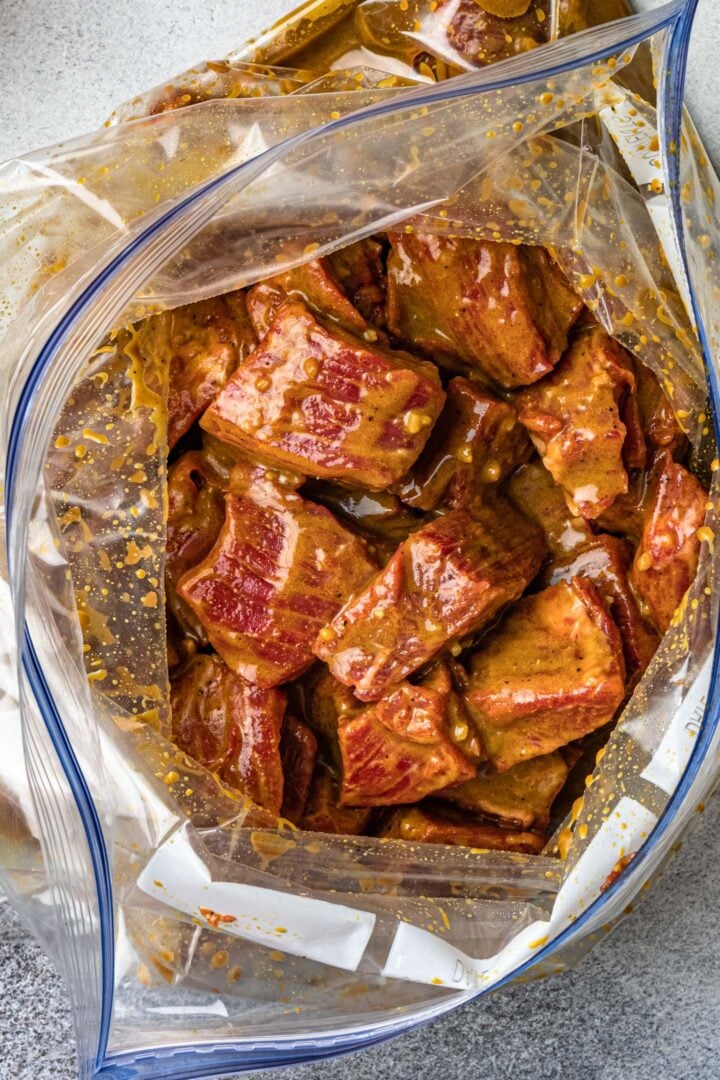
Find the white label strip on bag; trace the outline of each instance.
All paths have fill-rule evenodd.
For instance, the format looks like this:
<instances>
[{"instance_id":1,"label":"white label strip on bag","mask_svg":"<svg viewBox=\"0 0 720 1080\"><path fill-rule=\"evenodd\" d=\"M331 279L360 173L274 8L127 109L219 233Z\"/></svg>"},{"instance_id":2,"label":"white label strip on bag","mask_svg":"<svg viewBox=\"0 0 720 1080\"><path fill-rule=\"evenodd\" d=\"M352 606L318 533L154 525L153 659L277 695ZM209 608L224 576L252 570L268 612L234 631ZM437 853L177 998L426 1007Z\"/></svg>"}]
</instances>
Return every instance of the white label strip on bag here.
<instances>
[{"instance_id":1,"label":"white label strip on bag","mask_svg":"<svg viewBox=\"0 0 720 1080\"><path fill-rule=\"evenodd\" d=\"M624 795L610 813L562 885L555 900L551 925L561 930L578 917L600 895L603 886L624 856L632 855L642 847L657 823L657 815L636 800Z\"/></svg>"},{"instance_id":2,"label":"white label strip on bag","mask_svg":"<svg viewBox=\"0 0 720 1080\"><path fill-rule=\"evenodd\" d=\"M664 175L661 163L658 134L645 117L639 118L631 97L614 83L613 90L622 96L620 100L599 110L599 116L613 138L635 181L641 187L656 183L664 187ZM646 206L691 322L695 324L688 282L675 234L669 200L662 189L658 194L646 202Z\"/></svg>"},{"instance_id":3,"label":"white label strip on bag","mask_svg":"<svg viewBox=\"0 0 720 1080\"><path fill-rule=\"evenodd\" d=\"M539 950L570 925L596 899L605 883L623 856L638 851L658 821L656 815L633 799L624 796L619 801L585 851L558 893L549 922L536 921L522 930L498 953L487 959L473 958L440 936L404 923L398 928L382 972L385 976L461 990L489 988L537 954Z\"/></svg>"},{"instance_id":4,"label":"white label strip on bag","mask_svg":"<svg viewBox=\"0 0 720 1080\"><path fill-rule=\"evenodd\" d=\"M488 959L475 959L435 934L407 923L400 923L382 972L383 976L430 984L463 991L488 987L505 973L511 971L524 961L530 952L547 941L549 923L538 921L520 931L501 952Z\"/></svg>"},{"instance_id":5,"label":"white label strip on bag","mask_svg":"<svg viewBox=\"0 0 720 1080\"><path fill-rule=\"evenodd\" d=\"M668 794L673 793L687 766L705 711L712 668L713 658L711 654L706 661L682 704L673 717L656 751L648 765L641 774L641 778L650 782Z\"/></svg>"},{"instance_id":6,"label":"white label strip on bag","mask_svg":"<svg viewBox=\"0 0 720 1080\"><path fill-rule=\"evenodd\" d=\"M154 854L137 881L137 888L161 902L223 932L281 951L350 971L357 970L374 928L375 914L343 905L235 882L213 881L208 868L191 845L187 826L183 826Z\"/></svg>"}]
</instances>

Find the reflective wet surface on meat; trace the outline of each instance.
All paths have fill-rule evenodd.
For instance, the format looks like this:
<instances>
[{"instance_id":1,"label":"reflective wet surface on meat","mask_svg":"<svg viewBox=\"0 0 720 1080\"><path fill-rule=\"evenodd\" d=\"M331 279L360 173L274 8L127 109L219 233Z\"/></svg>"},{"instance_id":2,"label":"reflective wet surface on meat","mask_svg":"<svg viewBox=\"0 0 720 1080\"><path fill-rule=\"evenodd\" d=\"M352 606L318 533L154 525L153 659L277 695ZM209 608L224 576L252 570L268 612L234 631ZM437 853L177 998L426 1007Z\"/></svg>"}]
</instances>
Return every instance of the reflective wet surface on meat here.
<instances>
[{"instance_id":1,"label":"reflective wet surface on meat","mask_svg":"<svg viewBox=\"0 0 720 1080\"><path fill-rule=\"evenodd\" d=\"M504 502L478 508L475 512L453 511L424 526L407 539L382 571L320 631L314 647L315 655L326 662L337 679L353 687L360 700L377 700L387 688L418 669L442 649L488 624L504 605L519 597L540 568L544 549L539 530Z\"/></svg>"},{"instance_id":2,"label":"reflective wet surface on meat","mask_svg":"<svg viewBox=\"0 0 720 1080\"><path fill-rule=\"evenodd\" d=\"M302 830L539 853L568 801L568 773L584 753L597 750L654 656L696 573L708 494L687 463L689 442L657 376L601 329L544 249L404 230L363 240L231 294L153 319L142 341L171 365L170 446L166 573L167 619L174 741L226 784ZM509 29L500 51L535 47L537 5L520 1L507 17L475 2L458 6L452 29L460 48L494 50L491 28L502 21Z\"/></svg>"},{"instance_id":3,"label":"reflective wet surface on meat","mask_svg":"<svg viewBox=\"0 0 720 1080\"><path fill-rule=\"evenodd\" d=\"M261 344L236 373L205 414L201 425L213 435L269 462L317 476L382 489L399 479L418 457L443 406L445 396L435 367L354 337L338 327L320 323L306 306L297 301L282 304Z\"/></svg>"},{"instance_id":4,"label":"reflective wet surface on meat","mask_svg":"<svg viewBox=\"0 0 720 1080\"><path fill-rule=\"evenodd\" d=\"M583 306L548 258L531 249L508 244L432 235L391 233L391 250L388 260L388 328L401 340L443 365L477 372L489 382L505 388L526 385L551 372L567 345L567 334Z\"/></svg>"}]
</instances>

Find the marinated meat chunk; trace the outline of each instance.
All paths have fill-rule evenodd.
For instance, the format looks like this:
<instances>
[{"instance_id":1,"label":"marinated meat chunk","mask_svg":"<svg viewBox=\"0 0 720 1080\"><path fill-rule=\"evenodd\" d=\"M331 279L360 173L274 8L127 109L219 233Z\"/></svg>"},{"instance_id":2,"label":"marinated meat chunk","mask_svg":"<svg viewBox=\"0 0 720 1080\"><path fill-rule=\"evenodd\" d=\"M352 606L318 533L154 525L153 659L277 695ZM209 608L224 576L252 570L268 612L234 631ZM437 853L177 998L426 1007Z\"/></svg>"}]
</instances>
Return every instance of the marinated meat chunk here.
<instances>
[{"instance_id":1,"label":"marinated meat chunk","mask_svg":"<svg viewBox=\"0 0 720 1080\"><path fill-rule=\"evenodd\" d=\"M233 671L262 687L276 686L302 673L313 661L311 647L316 635L348 598L364 587L375 568L370 559L364 541L340 526L329 512L269 479L263 470L247 470L239 466L232 473L231 491L226 497L225 522L216 543L204 560L180 579L177 593L193 610L205 628L210 641Z\"/></svg>"},{"instance_id":2,"label":"marinated meat chunk","mask_svg":"<svg viewBox=\"0 0 720 1080\"><path fill-rule=\"evenodd\" d=\"M523 248L512 244L424 234L391 233L392 248L388 261L388 327L397 337L431 356L433 360L476 370L493 383L508 388L530 384L551 372L567 345L568 332L584 306L544 251L539 248Z\"/></svg>"},{"instance_id":3,"label":"marinated meat chunk","mask_svg":"<svg viewBox=\"0 0 720 1080\"><path fill-rule=\"evenodd\" d=\"M647 445L637 392L637 378L634 392L624 394L621 400L620 409L620 418L625 428L625 437L622 450L622 458L624 466L628 472L645 468L647 461ZM637 371L638 365L633 365L633 372Z\"/></svg>"},{"instance_id":4,"label":"marinated meat chunk","mask_svg":"<svg viewBox=\"0 0 720 1080\"><path fill-rule=\"evenodd\" d=\"M171 681L172 736L177 745L197 761L220 776L224 782L242 792L258 805L278 815L283 799L283 774L280 750L281 734L286 704L285 697L280 691L253 686L230 671L218 656L198 655Z\"/></svg>"},{"instance_id":5,"label":"marinated meat chunk","mask_svg":"<svg viewBox=\"0 0 720 1080\"><path fill-rule=\"evenodd\" d=\"M404 683L390 691L378 701L339 723L338 734L342 763L341 805L380 806L414 802L450 784L461 782L475 775L476 769L454 744L449 734L447 695L428 686L416 686Z\"/></svg>"},{"instance_id":6,"label":"marinated meat chunk","mask_svg":"<svg viewBox=\"0 0 720 1080\"><path fill-rule=\"evenodd\" d=\"M628 491L628 478L623 458L626 428L620 417L625 397L634 391L635 379L626 351L598 327L578 336L555 371L540 383L521 392L517 398L520 421L526 426L552 478L564 489L572 509L588 519L596 518L612 504L616 496Z\"/></svg>"},{"instance_id":7,"label":"marinated meat chunk","mask_svg":"<svg viewBox=\"0 0 720 1080\"><path fill-rule=\"evenodd\" d=\"M341 249L328 256L327 260L338 281L354 306L368 323L383 327L386 323L385 305L387 286L382 244L370 238L366 238Z\"/></svg>"},{"instance_id":8,"label":"marinated meat chunk","mask_svg":"<svg viewBox=\"0 0 720 1080\"><path fill-rule=\"evenodd\" d=\"M558 751L519 763L505 772L480 774L475 778L440 792L439 796L467 810L495 818L519 828L543 831L547 828L552 805L564 784L569 772L567 763Z\"/></svg>"},{"instance_id":9,"label":"marinated meat chunk","mask_svg":"<svg viewBox=\"0 0 720 1080\"><path fill-rule=\"evenodd\" d=\"M499 400L465 378L457 377L448 383L445 407L420 457L406 477L394 488L407 505L430 511L443 504L458 508L468 506L482 486L500 481L518 465L530 457L532 450L526 431L518 422L515 410L511 405Z\"/></svg>"},{"instance_id":10,"label":"marinated meat chunk","mask_svg":"<svg viewBox=\"0 0 720 1080\"><path fill-rule=\"evenodd\" d=\"M339 518L353 527L368 539L379 537L396 545L406 539L410 533L421 527L425 521L425 517L407 508L396 494L386 491L370 492L363 488L356 488L324 481L309 482L304 491L313 500L326 506Z\"/></svg>"},{"instance_id":11,"label":"marinated meat chunk","mask_svg":"<svg viewBox=\"0 0 720 1080\"><path fill-rule=\"evenodd\" d=\"M327 662L336 679L355 687L356 696L365 701L378 700L384 692L462 636L472 634L491 621L504 605L518 598L540 568L545 548L538 528L499 499L477 509L473 515L461 509L429 523L409 537L367 588L352 599L318 635L314 650L316 655Z\"/></svg>"},{"instance_id":12,"label":"marinated meat chunk","mask_svg":"<svg viewBox=\"0 0 720 1080\"><path fill-rule=\"evenodd\" d=\"M610 507L595 519L594 524L606 531L618 534L628 539L635 547L639 544L643 530L645 506L648 496L648 485L651 469L633 471L628 475L628 493L618 495Z\"/></svg>"},{"instance_id":13,"label":"marinated meat chunk","mask_svg":"<svg viewBox=\"0 0 720 1080\"><path fill-rule=\"evenodd\" d=\"M185 434L226 383L233 371L256 346L256 338L245 308L245 297L241 291L224 297L217 297L181 307L157 316L146 324L142 337L142 351L166 357L169 364L168 443L170 449Z\"/></svg>"},{"instance_id":14,"label":"marinated meat chunk","mask_svg":"<svg viewBox=\"0 0 720 1080\"><path fill-rule=\"evenodd\" d=\"M423 687L430 689L443 696L447 713L447 729L453 742L472 763L477 765L488 760L483 746L462 695L467 686L467 674L457 661L450 657L435 664L419 684Z\"/></svg>"},{"instance_id":15,"label":"marinated meat chunk","mask_svg":"<svg viewBox=\"0 0 720 1080\"><path fill-rule=\"evenodd\" d=\"M644 618L629 582L629 574L633 558L633 547L623 539L608 535L597 535L590 540L569 560L556 560L543 577L549 585L581 577L592 581L605 602L606 606L619 630L622 641L626 670L630 687L637 682L650 662L659 644L659 637L654 628Z\"/></svg>"},{"instance_id":16,"label":"marinated meat chunk","mask_svg":"<svg viewBox=\"0 0 720 1080\"><path fill-rule=\"evenodd\" d=\"M592 539L594 535L592 528L584 517L571 513L561 489L554 482L550 474L540 461L534 460L521 468L510 477L506 490L509 497L519 510L541 528L550 551L555 559L566 557Z\"/></svg>"},{"instance_id":17,"label":"marinated meat chunk","mask_svg":"<svg viewBox=\"0 0 720 1080\"><path fill-rule=\"evenodd\" d=\"M612 717L625 697L625 671L621 638L595 587L587 579L576 578L569 582L562 582L520 601L471 661L471 679L466 701L480 731L490 760L498 771L504 771L525 760L546 754L606 724Z\"/></svg>"},{"instance_id":18,"label":"marinated meat chunk","mask_svg":"<svg viewBox=\"0 0 720 1080\"><path fill-rule=\"evenodd\" d=\"M307 696L308 708L308 721L325 746L333 750L337 749L338 729L341 722L354 716L363 706L354 696L350 688L337 680L326 668L322 668L316 672L311 672L308 678Z\"/></svg>"},{"instance_id":19,"label":"marinated meat chunk","mask_svg":"<svg viewBox=\"0 0 720 1080\"><path fill-rule=\"evenodd\" d=\"M444 397L436 367L402 353L385 350L349 335L344 329L321 324L303 304L289 301L280 308L268 334L203 416L202 427L220 439L271 462L317 477L333 479L380 490L398 480L417 459L443 406Z\"/></svg>"},{"instance_id":20,"label":"marinated meat chunk","mask_svg":"<svg viewBox=\"0 0 720 1080\"><path fill-rule=\"evenodd\" d=\"M190 609L177 594L176 589L179 580L184 573L202 559L214 545L223 523L225 514L223 493L219 486L219 479L202 453L193 451L183 455L169 470L167 487L168 495L165 578L167 606L177 625L177 629L204 645L207 641L203 627Z\"/></svg>"},{"instance_id":21,"label":"marinated meat chunk","mask_svg":"<svg viewBox=\"0 0 720 1080\"><path fill-rule=\"evenodd\" d=\"M301 828L308 831L340 835L363 835L368 833L373 816L373 809L342 806L339 803L339 786L332 774L325 766L318 764L315 771L305 812L299 823Z\"/></svg>"},{"instance_id":22,"label":"marinated meat chunk","mask_svg":"<svg viewBox=\"0 0 720 1080\"><path fill-rule=\"evenodd\" d=\"M484 66L528 51L549 40L549 21L545 17L548 4L542 0L461 0L448 26L447 33L448 43L466 60L477 66Z\"/></svg>"},{"instance_id":23,"label":"marinated meat chunk","mask_svg":"<svg viewBox=\"0 0 720 1080\"><path fill-rule=\"evenodd\" d=\"M384 838L418 842L467 846L476 849L502 850L539 855L544 846L544 838L536 833L509 829L485 822L463 821L423 807L409 807L396 810L385 821L379 833Z\"/></svg>"},{"instance_id":24,"label":"marinated meat chunk","mask_svg":"<svg viewBox=\"0 0 720 1080\"><path fill-rule=\"evenodd\" d=\"M670 452L666 450L657 455L650 478L644 516L644 528L630 574L630 582L647 616L662 635L668 630L676 610L695 577L698 565L700 544L697 531L703 524L706 510L707 494L698 480L681 465L673 461Z\"/></svg>"},{"instance_id":25,"label":"marinated meat chunk","mask_svg":"<svg viewBox=\"0 0 720 1080\"><path fill-rule=\"evenodd\" d=\"M199 641L192 631L180 626L170 610L168 600L168 608L166 612L166 647L168 671L172 673L176 669L185 663L197 653ZM192 619L192 614L187 610Z\"/></svg>"},{"instance_id":26,"label":"marinated meat chunk","mask_svg":"<svg viewBox=\"0 0 720 1080\"><path fill-rule=\"evenodd\" d=\"M640 417L640 421L648 445L655 450L669 449L675 458L686 450L688 440L677 420L671 404L654 373L642 363L636 361L635 370L637 385L636 395Z\"/></svg>"},{"instance_id":27,"label":"marinated meat chunk","mask_svg":"<svg viewBox=\"0 0 720 1080\"><path fill-rule=\"evenodd\" d=\"M284 780L284 787L281 813L283 817L295 823L299 821L305 809L309 793L317 755L317 741L313 733L307 725L290 714L286 714L281 733L280 750Z\"/></svg>"},{"instance_id":28,"label":"marinated meat chunk","mask_svg":"<svg viewBox=\"0 0 720 1080\"><path fill-rule=\"evenodd\" d=\"M320 258L262 281L250 288L247 295L248 312L258 338L262 339L269 330L281 306L289 299L299 300L331 322L336 322L361 336L367 329L367 322L341 289L327 260Z\"/></svg>"}]
</instances>

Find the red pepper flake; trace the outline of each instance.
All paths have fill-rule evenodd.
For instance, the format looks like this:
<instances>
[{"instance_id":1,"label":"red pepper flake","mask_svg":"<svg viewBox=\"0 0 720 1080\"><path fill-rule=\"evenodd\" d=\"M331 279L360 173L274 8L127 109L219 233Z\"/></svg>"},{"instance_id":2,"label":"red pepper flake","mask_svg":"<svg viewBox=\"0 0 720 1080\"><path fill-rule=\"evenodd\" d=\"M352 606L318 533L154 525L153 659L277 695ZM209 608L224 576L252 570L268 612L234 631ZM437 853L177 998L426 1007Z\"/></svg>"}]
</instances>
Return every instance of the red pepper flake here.
<instances>
[{"instance_id":1,"label":"red pepper flake","mask_svg":"<svg viewBox=\"0 0 720 1080\"><path fill-rule=\"evenodd\" d=\"M220 914L206 907L199 907L200 914L212 927L217 928L222 923L233 923L237 920L235 916L224 914Z\"/></svg>"},{"instance_id":2,"label":"red pepper flake","mask_svg":"<svg viewBox=\"0 0 720 1080\"><path fill-rule=\"evenodd\" d=\"M610 873L605 880L601 887L601 893L610 888L620 875L634 858L637 852L631 852L621 857L617 862Z\"/></svg>"}]
</instances>

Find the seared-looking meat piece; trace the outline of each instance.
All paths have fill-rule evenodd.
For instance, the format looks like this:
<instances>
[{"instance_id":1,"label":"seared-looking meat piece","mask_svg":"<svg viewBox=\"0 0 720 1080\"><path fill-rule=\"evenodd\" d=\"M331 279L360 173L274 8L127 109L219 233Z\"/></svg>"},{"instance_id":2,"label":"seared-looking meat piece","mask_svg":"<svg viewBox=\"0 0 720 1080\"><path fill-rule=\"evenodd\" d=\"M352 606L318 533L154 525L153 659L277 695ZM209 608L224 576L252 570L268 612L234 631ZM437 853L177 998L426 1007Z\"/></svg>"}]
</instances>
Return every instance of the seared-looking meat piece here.
<instances>
[{"instance_id":1,"label":"seared-looking meat piece","mask_svg":"<svg viewBox=\"0 0 720 1080\"><path fill-rule=\"evenodd\" d=\"M547 827L552 804L565 782L569 769L561 753L556 751L518 764L504 772L480 773L477 777L438 793L440 797L475 813L501 819L503 823L522 828L533 828L543 832Z\"/></svg>"},{"instance_id":2,"label":"seared-looking meat piece","mask_svg":"<svg viewBox=\"0 0 720 1080\"><path fill-rule=\"evenodd\" d=\"M518 422L515 409L465 378L460 377L450 380L445 407L422 454L409 473L395 488L404 502L419 509L432 510L442 503L457 508L468 506L482 485L499 482L519 464L528 459L532 450L526 431Z\"/></svg>"},{"instance_id":3,"label":"seared-looking meat piece","mask_svg":"<svg viewBox=\"0 0 720 1080\"><path fill-rule=\"evenodd\" d=\"M620 636L595 587L587 580L578 578L554 586L520 601L471 661L471 675L467 701L492 763L501 772L522 761L548 753L606 724L612 717L625 696L625 670Z\"/></svg>"},{"instance_id":4,"label":"seared-looking meat piece","mask_svg":"<svg viewBox=\"0 0 720 1080\"><path fill-rule=\"evenodd\" d=\"M658 636L642 615L629 584L628 576L633 554L632 547L624 540L610 535L596 535L587 519L573 516L560 489L540 462L534 461L517 471L508 482L507 493L516 505L543 529L547 543L552 553L552 560L540 579L547 585L577 577L586 577L596 585L620 631L623 643L627 672L631 686L637 681L653 656L659 642Z\"/></svg>"},{"instance_id":5,"label":"seared-looking meat piece","mask_svg":"<svg viewBox=\"0 0 720 1080\"><path fill-rule=\"evenodd\" d=\"M348 603L320 633L314 647L315 655L327 662L336 678L355 687L355 694L363 701L377 700L390 687L431 659L440 649L488 624L504 605L518 598L540 568L544 552L540 530L501 500L478 508L473 515L464 510L454 511L427 524L408 538L368 587Z\"/></svg>"},{"instance_id":6,"label":"seared-looking meat piece","mask_svg":"<svg viewBox=\"0 0 720 1080\"><path fill-rule=\"evenodd\" d=\"M171 681L172 737L177 745L197 761L220 776L223 781L242 792L258 805L278 815L283 799L283 774L280 750L281 733L286 705L285 696L278 690L259 689L237 676L217 656L198 655Z\"/></svg>"},{"instance_id":7,"label":"seared-looking meat piece","mask_svg":"<svg viewBox=\"0 0 720 1080\"><path fill-rule=\"evenodd\" d=\"M280 308L268 334L248 360L241 366L204 416L201 426L219 438L266 460L316 477L333 478L372 489L383 489L400 478L418 457L443 406L445 396L434 365L366 343L340 328L321 324L303 304L290 301Z\"/></svg>"},{"instance_id":8,"label":"seared-looking meat piece","mask_svg":"<svg viewBox=\"0 0 720 1080\"><path fill-rule=\"evenodd\" d=\"M423 807L398 808L385 821L379 833L381 837L409 841L466 846L478 849L502 850L539 855L545 842L542 836L532 832L518 831L488 823L457 819Z\"/></svg>"},{"instance_id":9,"label":"seared-looking meat piece","mask_svg":"<svg viewBox=\"0 0 720 1080\"><path fill-rule=\"evenodd\" d=\"M178 585L178 594L188 603L204 626L210 641L232 670L261 687L275 686L301 674L313 661L311 646L317 634L349 597L362 589L375 569L363 540L341 527L327 510L305 500L294 491L284 489L261 470L252 471L239 466L232 472L230 493L226 497L225 523L213 548L199 565L185 574Z\"/></svg>"},{"instance_id":10,"label":"seared-looking meat piece","mask_svg":"<svg viewBox=\"0 0 720 1080\"><path fill-rule=\"evenodd\" d=\"M659 644L659 636L643 615L629 583L629 573L633 558L633 548L628 542L618 537L607 535L597 535L590 540L568 560L559 559L544 573L544 579L549 585L579 577L589 579L596 586L618 628L622 641L627 675L630 687L637 682L650 662Z\"/></svg>"},{"instance_id":11,"label":"seared-looking meat piece","mask_svg":"<svg viewBox=\"0 0 720 1080\"><path fill-rule=\"evenodd\" d=\"M362 835L367 833L373 814L373 808L358 808L341 806L339 802L339 787L337 781L325 766L318 764L315 770L305 812L299 823L300 828L309 831L341 835Z\"/></svg>"},{"instance_id":12,"label":"seared-looking meat piece","mask_svg":"<svg viewBox=\"0 0 720 1080\"><path fill-rule=\"evenodd\" d=\"M238 292L187 305L157 316L144 325L141 339L143 352L166 358L169 365L168 428L168 444L170 448L185 434L226 383L233 371L256 346L256 338L246 310L244 292Z\"/></svg>"},{"instance_id":13,"label":"seared-looking meat piece","mask_svg":"<svg viewBox=\"0 0 720 1080\"><path fill-rule=\"evenodd\" d=\"M219 486L219 479L202 452L187 452L170 468L168 478L168 509L165 574L167 605L179 628L203 645L207 640L202 626L188 607L177 595L176 586L182 575L201 560L213 546L222 527L225 514L223 493Z\"/></svg>"},{"instance_id":14,"label":"seared-looking meat piece","mask_svg":"<svg viewBox=\"0 0 720 1080\"><path fill-rule=\"evenodd\" d=\"M484 66L528 51L549 40L550 21L545 0L461 0L447 28L448 43L466 60L477 66Z\"/></svg>"},{"instance_id":15,"label":"seared-looking meat piece","mask_svg":"<svg viewBox=\"0 0 720 1080\"><path fill-rule=\"evenodd\" d=\"M386 321L385 306L387 284L382 255L383 250L381 244L369 237L339 250L330 255L327 260L341 286L355 307L369 323L383 327Z\"/></svg>"},{"instance_id":16,"label":"seared-looking meat piece","mask_svg":"<svg viewBox=\"0 0 720 1080\"><path fill-rule=\"evenodd\" d=\"M486 378L504 388L530 384L551 372L567 345L567 333L584 306L541 248L524 248L511 244L424 234L392 233L392 248L388 261L388 327L399 338L431 356L434 360L477 370Z\"/></svg>"},{"instance_id":17,"label":"seared-looking meat piece","mask_svg":"<svg viewBox=\"0 0 720 1080\"><path fill-rule=\"evenodd\" d=\"M281 813L283 817L297 824L305 809L308 797L317 755L317 741L313 733L307 725L290 714L286 714L282 728L280 749L284 779L284 789Z\"/></svg>"},{"instance_id":18,"label":"seared-looking meat piece","mask_svg":"<svg viewBox=\"0 0 720 1080\"><path fill-rule=\"evenodd\" d=\"M594 537L593 529L584 517L572 514L561 489L554 482L550 474L540 461L535 460L522 467L510 477L507 486L507 494L520 511L542 528L548 546L554 558L559 559L567 557Z\"/></svg>"},{"instance_id":19,"label":"seared-looking meat piece","mask_svg":"<svg viewBox=\"0 0 720 1080\"><path fill-rule=\"evenodd\" d=\"M624 350L599 327L579 335L555 371L540 383L521 392L517 398L520 420L528 429L545 465L555 480L564 490L573 509L588 519L596 518L613 503L616 496L628 491L628 478L623 458L626 429L621 417L625 397L634 391L635 379L629 359Z\"/></svg>"},{"instance_id":20,"label":"seared-looking meat piece","mask_svg":"<svg viewBox=\"0 0 720 1080\"><path fill-rule=\"evenodd\" d=\"M318 259L266 279L248 289L247 302L249 315L258 337L262 339L268 331L280 307L289 299L299 300L331 322L336 322L361 336L367 329L367 323L359 311L353 305L340 287L326 259Z\"/></svg>"},{"instance_id":21,"label":"seared-looking meat piece","mask_svg":"<svg viewBox=\"0 0 720 1080\"><path fill-rule=\"evenodd\" d=\"M649 481L644 510L644 528L630 574L630 582L647 615L662 635L671 624L672 617L696 575L699 557L700 541L697 534L704 521L706 510L707 494L697 478L673 460L668 450L657 454Z\"/></svg>"},{"instance_id":22,"label":"seared-looking meat piece","mask_svg":"<svg viewBox=\"0 0 720 1080\"><path fill-rule=\"evenodd\" d=\"M688 440L676 418L669 400L654 373L642 363L636 361L635 370L637 385L636 395L640 417L640 421L648 445L655 450L664 449L670 450L675 458L686 450Z\"/></svg>"},{"instance_id":23,"label":"seared-looking meat piece","mask_svg":"<svg viewBox=\"0 0 720 1080\"><path fill-rule=\"evenodd\" d=\"M412 803L450 784L461 782L474 776L477 770L451 740L448 724L448 695L428 687L402 683L372 705L366 706L348 719L343 719L337 729L342 761L342 783L340 801L342 805L378 806Z\"/></svg>"}]
</instances>

